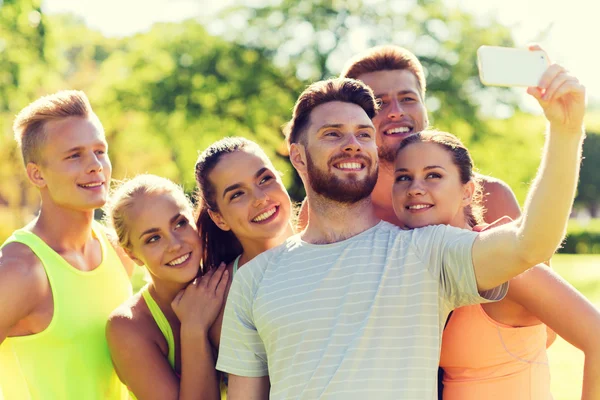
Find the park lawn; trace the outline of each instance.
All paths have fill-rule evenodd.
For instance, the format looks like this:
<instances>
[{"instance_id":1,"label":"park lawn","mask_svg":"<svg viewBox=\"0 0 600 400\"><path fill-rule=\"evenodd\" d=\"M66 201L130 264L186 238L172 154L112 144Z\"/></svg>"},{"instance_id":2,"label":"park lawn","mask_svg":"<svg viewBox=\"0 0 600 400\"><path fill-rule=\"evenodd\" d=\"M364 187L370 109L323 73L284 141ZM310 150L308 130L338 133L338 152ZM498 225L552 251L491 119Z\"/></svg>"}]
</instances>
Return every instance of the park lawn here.
<instances>
[{"instance_id":1,"label":"park lawn","mask_svg":"<svg viewBox=\"0 0 600 400\"><path fill-rule=\"evenodd\" d=\"M580 398L583 372L583 353L559 337L549 350L550 367L552 380L551 385L554 400L570 400ZM591 301L600 308L600 255L582 255L558 254L552 260L552 268L579 290Z\"/></svg>"}]
</instances>

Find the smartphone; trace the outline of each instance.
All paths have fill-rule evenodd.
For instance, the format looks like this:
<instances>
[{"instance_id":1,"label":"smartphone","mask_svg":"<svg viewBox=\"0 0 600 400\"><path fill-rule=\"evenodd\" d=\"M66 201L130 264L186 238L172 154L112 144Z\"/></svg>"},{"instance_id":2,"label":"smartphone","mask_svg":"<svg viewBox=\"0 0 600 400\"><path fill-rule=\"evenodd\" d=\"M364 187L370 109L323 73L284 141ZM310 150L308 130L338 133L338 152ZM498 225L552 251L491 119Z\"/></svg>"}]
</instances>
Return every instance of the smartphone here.
<instances>
[{"instance_id":1,"label":"smartphone","mask_svg":"<svg viewBox=\"0 0 600 400\"><path fill-rule=\"evenodd\" d=\"M495 86L530 86L534 87L538 85L543 74L549 66L549 61L545 52L540 50L533 51L526 49L491 46L480 46L477 52L479 73L481 82L486 85Z\"/></svg>"}]
</instances>

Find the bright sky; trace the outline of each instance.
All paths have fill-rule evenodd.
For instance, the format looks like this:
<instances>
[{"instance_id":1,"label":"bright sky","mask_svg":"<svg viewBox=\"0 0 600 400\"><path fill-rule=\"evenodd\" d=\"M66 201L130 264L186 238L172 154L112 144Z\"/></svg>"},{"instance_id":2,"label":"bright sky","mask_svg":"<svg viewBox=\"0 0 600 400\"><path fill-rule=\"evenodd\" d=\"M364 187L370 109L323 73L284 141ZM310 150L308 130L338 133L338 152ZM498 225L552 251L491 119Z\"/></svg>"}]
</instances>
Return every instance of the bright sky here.
<instances>
[{"instance_id":1,"label":"bright sky","mask_svg":"<svg viewBox=\"0 0 600 400\"><path fill-rule=\"evenodd\" d=\"M587 86L590 97L600 102L600 51L598 51L600 2L592 0L445 0L449 5L458 6L484 19L495 15L500 22L512 28L513 36L517 46L523 46L532 41L538 42L549 54L552 61L560 63L570 70ZM230 4L233 0L210 1L206 0L43 0L43 10L48 13L70 12L83 17L88 25L101 31L107 36L122 36L146 30L155 22L177 21L196 16L207 15L223 4ZM549 31L544 38L539 37L540 32Z\"/></svg>"}]
</instances>

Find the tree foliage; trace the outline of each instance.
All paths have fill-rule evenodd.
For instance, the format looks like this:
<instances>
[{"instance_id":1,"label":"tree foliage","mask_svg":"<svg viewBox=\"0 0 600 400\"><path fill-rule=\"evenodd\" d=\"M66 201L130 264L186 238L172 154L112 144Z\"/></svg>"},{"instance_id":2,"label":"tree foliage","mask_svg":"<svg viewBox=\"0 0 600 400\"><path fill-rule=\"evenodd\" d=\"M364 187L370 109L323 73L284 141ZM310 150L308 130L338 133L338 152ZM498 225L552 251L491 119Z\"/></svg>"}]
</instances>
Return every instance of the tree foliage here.
<instances>
[{"instance_id":1,"label":"tree foliage","mask_svg":"<svg viewBox=\"0 0 600 400\"><path fill-rule=\"evenodd\" d=\"M55 81L56 76L52 74L52 57L48 55L47 36L47 28L40 9L40 0L5 0L0 3L0 129L4 134L0 136L0 205L11 206L11 212L0 212L3 221L12 222L29 216L23 209L29 204L36 201L36 195L25 178L22 168L21 157L14 144L11 127L14 114L33 99L44 93L43 87L47 83Z\"/></svg>"},{"instance_id":2,"label":"tree foliage","mask_svg":"<svg viewBox=\"0 0 600 400\"><path fill-rule=\"evenodd\" d=\"M592 217L598 217L598 211L600 207L600 134L588 132L585 141L583 149L583 159L577 193L575 202L583 206L588 209Z\"/></svg>"},{"instance_id":3,"label":"tree foliage","mask_svg":"<svg viewBox=\"0 0 600 400\"><path fill-rule=\"evenodd\" d=\"M0 0L0 127L4 133L0 138L0 240L30 217L38 205L37 194L25 178L20 157L12 138L11 125L15 114L32 100L60 89L80 89L86 92L104 125L110 147L114 178L120 179L144 172L162 175L182 184L189 193L195 188L194 165L198 153L219 138L232 135L244 136L260 143L284 175L284 180L293 198L300 199L303 194L302 186L286 158L281 126L290 118L294 101L305 85L313 80L337 75L348 57L375 44L394 43L414 51L426 67L428 86L427 103L435 126L457 134L469 145L480 170L506 180L522 199L538 164L543 130L542 118L520 115L506 121L490 121L482 106L515 108L513 92L482 87L477 77L476 50L480 44L512 45L510 31L494 21L477 21L470 14L447 8L441 0L367 0L331 1L253 0L251 4L226 9L218 18L154 25L150 31L123 38L108 38L89 28L79 19L70 15L42 15L39 0ZM597 194L580 186L580 201Z\"/></svg>"},{"instance_id":4,"label":"tree foliage","mask_svg":"<svg viewBox=\"0 0 600 400\"><path fill-rule=\"evenodd\" d=\"M476 140L484 129L478 114L479 96L490 97L509 105L515 105L514 93L506 90L483 88L478 78L475 50L482 44L509 46L513 44L509 29L494 21L480 23L470 14L448 7L440 0L357 0L349 1L319 0L307 1L281 0L272 2L247 1L224 10L220 19L207 24L233 41L266 51L278 66L292 70L300 79L311 81L338 75L347 59L356 53L374 45L391 43L405 47L415 53L422 62L426 72L428 91L428 104L433 122L440 127L450 130L466 120L470 128L464 133Z\"/></svg>"}]
</instances>

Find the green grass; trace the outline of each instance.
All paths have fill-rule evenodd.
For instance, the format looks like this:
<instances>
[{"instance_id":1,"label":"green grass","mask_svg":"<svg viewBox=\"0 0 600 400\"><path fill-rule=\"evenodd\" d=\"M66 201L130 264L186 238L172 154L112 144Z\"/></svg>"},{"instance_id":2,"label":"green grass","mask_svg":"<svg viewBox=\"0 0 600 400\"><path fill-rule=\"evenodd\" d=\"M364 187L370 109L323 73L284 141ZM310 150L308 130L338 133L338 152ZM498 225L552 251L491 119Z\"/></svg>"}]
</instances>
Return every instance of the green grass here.
<instances>
[{"instance_id":1,"label":"green grass","mask_svg":"<svg viewBox=\"0 0 600 400\"><path fill-rule=\"evenodd\" d=\"M552 381L551 386L554 400L572 400L580 397L582 382L584 357L582 352L572 346L559 337L549 350L549 355ZM600 308L600 255L582 255L558 254L552 260L552 268L578 289L591 301Z\"/></svg>"}]
</instances>

